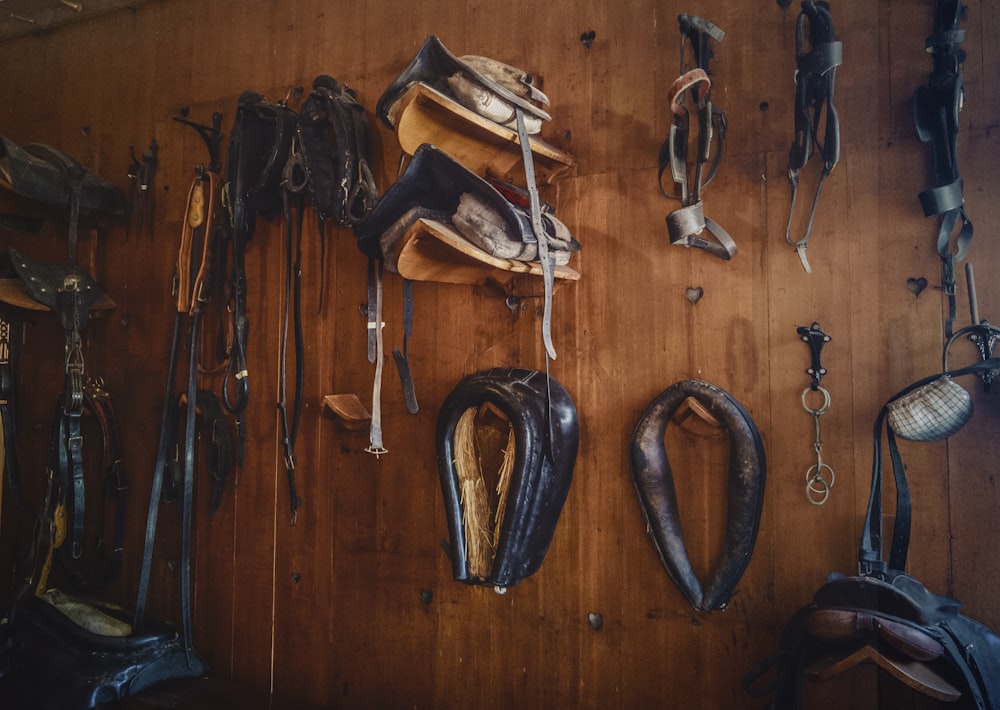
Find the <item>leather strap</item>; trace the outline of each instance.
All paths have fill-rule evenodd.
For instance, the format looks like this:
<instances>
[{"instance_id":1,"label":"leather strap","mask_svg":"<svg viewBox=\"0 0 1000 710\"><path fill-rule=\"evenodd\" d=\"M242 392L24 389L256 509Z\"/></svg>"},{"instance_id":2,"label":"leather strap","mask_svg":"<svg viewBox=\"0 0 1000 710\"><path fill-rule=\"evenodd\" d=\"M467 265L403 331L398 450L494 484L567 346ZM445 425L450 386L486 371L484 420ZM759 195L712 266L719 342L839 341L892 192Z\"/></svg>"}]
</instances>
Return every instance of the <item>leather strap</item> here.
<instances>
[{"instance_id":1,"label":"leather strap","mask_svg":"<svg viewBox=\"0 0 1000 710\"><path fill-rule=\"evenodd\" d=\"M301 307L301 244L303 227L304 205L303 185L290 182L291 170L286 165L286 179L283 194L283 207L286 242L284 307L282 325L277 409L279 410L282 433L281 443L283 447L289 498L291 524L296 525L297 513L302 501L297 492L295 477L296 462L295 455L295 445L303 406L304 372L304 340ZM295 357L295 396L291 423L289 419L286 402L287 352L290 314L293 310ZM295 147L289 160L290 167L298 161ZM293 211L297 218L293 227Z\"/></svg>"},{"instance_id":2,"label":"leather strap","mask_svg":"<svg viewBox=\"0 0 1000 710\"><path fill-rule=\"evenodd\" d=\"M403 317L404 333L402 350L395 348L392 352L399 376L404 400L407 410L410 414L416 414L420 409L416 398L413 378L408 358L408 340L412 336L413 320L413 282L408 279L403 279Z\"/></svg>"},{"instance_id":3,"label":"leather strap","mask_svg":"<svg viewBox=\"0 0 1000 710\"><path fill-rule=\"evenodd\" d=\"M382 324L383 302L383 264L379 259L374 277L375 281L375 320L368 323L370 339L373 329L375 342L375 371L373 384L372 405L372 416L370 430L370 443L365 452L373 453L376 457L389 452L383 445L382 434L381 407L381 389L384 358ZM372 260L369 259L369 277L372 277ZM369 303L369 314L372 307Z\"/></svg>"},{"instance_id":4,"label":"leather strap","mask_svg":"<svg viewBox=\"0 0 1000 710\"><path fill-rule=\"evenodd\" d=\"M842 43L835 38L832 16L827 3L805 0L796 23L796 56L795 135L789 151L788 176L792 192L785 234L786 242L795 248L806 274L812 271L806 253L823 184L838 162L840 154L840 133L838 113L834 105L834 88L836 68L842 64ZM813 146L818 150L822 160L822 167L803 236L796 241L791 236L792 223L796 202L800 172L810 160ZM818 131L820 122L825 117L823 142L819 141ZM809 51L805 50L807 24Z\"/></svg>"},{"instance_id":5,"label":"leather strap","mask_svg":"<svg viewBox=\"0 0 1000 710\"><path fill-rule=\"evenodd\" d=\"M518 133L530 203L531 228L537 242L538 250L538 259L541 266L543 278L544 297L542 327L542 338L547 358L556 359L556 353L551 335L552 303L554 287L554 260L550 255L548 237L542 222L540 202L534 172L533 158L523 110L519 107L515 107Z\"/></svg>"},{"instance_id":6,"label":"leather strap","mask_svg":"<svg viewBox=\"0 0 1000 710\"><path fill-rule=\"evenodd\" d=\"M945 336L951 337L956 313L955 268L967 255L973 236L973 225L965 210L962 182L957 162L957 137L959 129L959 116L965 96L962 68L966 55L959 45L964 40L964 31L957 28L962 14L961 0L935 0L934 33L926 41L925 46L933 58L933 69L926 86L917 87L913 97L913 122L919 141L930 144L931 160L931 187L917 195L925 217L940 217L936 246L942 269L942 288L948 299L949 311L945 324Z\"/></svg>"}]
</instances>

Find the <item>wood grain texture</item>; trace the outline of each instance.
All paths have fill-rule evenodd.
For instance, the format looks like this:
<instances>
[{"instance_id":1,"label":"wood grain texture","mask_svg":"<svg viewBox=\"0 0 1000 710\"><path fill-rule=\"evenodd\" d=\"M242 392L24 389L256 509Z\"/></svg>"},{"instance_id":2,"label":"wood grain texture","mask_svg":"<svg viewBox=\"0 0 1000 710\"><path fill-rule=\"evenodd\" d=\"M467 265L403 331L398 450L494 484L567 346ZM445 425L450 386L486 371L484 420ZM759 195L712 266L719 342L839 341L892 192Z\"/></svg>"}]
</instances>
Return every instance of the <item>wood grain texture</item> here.
<instances>
[{"instance_id":1,"label":"wood grain texture","mask_svg":"<svg viewBox=\"0 0 1000 710\"><path fill-rule=\"evenodd\" d=\"M727 32L713 59L713 100L730 115L725 154L717 178L704 193L706 213L729 231L741 251L731 262L669 244L664 216L677 207L657 190L657 153L671 123L666 93L678 70L677 2L604 3L597 0L408 3L368 0L227 3L164 0L53 32L0 44L0 133L18 142L52 142L125 188L130 148L160 142L153 235L126 235L120 223L102 231L91 265L117 310L87 325L87 370L104 375L121 416L131 488L125 567L107 594L131 605L137 580L173 316L170 289L187 186L206 149L196 133L170 119L184 108L200 123L219 110L228 135L240 92L253 88L275 101L326 73L354 88L372 123L376 179L383 193L395 179L401 151L395 136L372 115L377 98L433 33L455 54L488 55L536 74L553 103L541 137L575 159L572 169L541 191L584 247L571 264L583 277L556 288L551 373L574 396L582 437L572 487L543 567L506 593L456 583L441 544L447 533L435 456L434 427L441 403L463 376L494 366L545 367L538 290L521 282L508 286L522 300L512 311L495 285L415 283L414 332L408 346L421 411L408 415L390 357L384 370L382 408L387 456L367 455L367 430L347 431L321 406L324 395L353 392L370 409L373 371L365 356L366 263L350 230L329 229L323 257L314 216L306 219L303 248L306 383L296 471L303 506L291 527L276 407L285 265L283 227L262 220L248 252L251 392L246 461L215 518L206 516L207 482L199 479L195 555L195 642L217 678L330 707L762 707L741 689L742 674L776 650L782 625L833 572L853 573L869 486L874 418L889 395L939 368L946 308L934 245L937 223L922 216L916 194L927 187L927 153L911 126L910 99L932 69L922 45L931 27L932 2L833 3L834 20L845 51L836 86L843 136L842 160L824 185L808 252L813 271L807 275L783 237L791 193L785 172L792 131L795 7L705 0L696 10ZM726 612L693 612L662 568L643 523L629 473L629 436L642 411L667 386L691 377L724 387L749 410L762 433L769 465L765 507L754 556ZM997 398L972 381L977 416L949 442L902 445L915 505L909 570L934 591L957 596L972 617L1000 628L996 559ZM990 49L1000 18L992 5L971 2L966 23L966 98L958 144L967 205L978 234L972 248L982 318L998 321L1000 253L990 241L1000 222L995 165L999 157L997 59ZM726 450L719 442L672 431L667 438L688 544L698 574L707 575L722 539ZM61 384L61 332L44 313L28 316L19 416L26 496L39 501L51 410ZM794 330L815 320L834 338L823 352L832 407L822 418L823 456L838 475L828 503L816 508L805 499L805 473L814 460L812 418L800 404L810 355ZM929 706L877 669L861 667L809 688L810 708ZM179 511L163 508L149 612L179 621ZM66 241L57 221L37 235L0 232L0 243L39 259L62 260ZM0 560L8 568L26 542L32 520L3 496ZM403 346L402 280L385 276L386 349ZM812 198L818 166L811 164L802 177L799 211ZM922 276L929 286L916 297L905 282ZM960 273L959 324L969 322ZM684 297L688 288L704 291L696 304ZM963 342L955 358L975 357Z\"/></svg>"}]
</instances>

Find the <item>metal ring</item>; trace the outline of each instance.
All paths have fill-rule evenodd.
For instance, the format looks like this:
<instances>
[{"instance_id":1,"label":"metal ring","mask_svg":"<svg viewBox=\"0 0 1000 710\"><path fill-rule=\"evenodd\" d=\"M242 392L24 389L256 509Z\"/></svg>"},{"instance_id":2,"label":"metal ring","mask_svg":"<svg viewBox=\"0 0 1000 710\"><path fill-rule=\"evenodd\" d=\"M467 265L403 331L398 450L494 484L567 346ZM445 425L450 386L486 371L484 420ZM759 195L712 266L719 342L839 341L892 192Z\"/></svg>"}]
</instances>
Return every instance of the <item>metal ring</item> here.
<instances>
[{"instance_id":1,"label":"metal ring","mask_svg":"<svg viewBox=\"0 0 1000 710\"><path fill-rule=\"evenodd\" d=\"M817 506L822 505L826 502L829 497L833 482L827 483L827 481L820 476L809 478L807 472L806 495L810 503ZM815 465L809 470L816 468Z\"/></svg>"},{"instance_id":2,"label":"metal ring","mask_svg":"<svg viewBox=\"0 0 1000 710\"><path fill-rule=\"evenodd\" d=\"M820 385L814 390L810 387L804 388L801 398L804 409L815 417L821 415L827 411L831 402L831 398L829 392ZM816 391L822 394L824 399L821 407L817 409L814 409L809 406L807 402L807 396L811 391Z\"/></svg>"}]
</instances>

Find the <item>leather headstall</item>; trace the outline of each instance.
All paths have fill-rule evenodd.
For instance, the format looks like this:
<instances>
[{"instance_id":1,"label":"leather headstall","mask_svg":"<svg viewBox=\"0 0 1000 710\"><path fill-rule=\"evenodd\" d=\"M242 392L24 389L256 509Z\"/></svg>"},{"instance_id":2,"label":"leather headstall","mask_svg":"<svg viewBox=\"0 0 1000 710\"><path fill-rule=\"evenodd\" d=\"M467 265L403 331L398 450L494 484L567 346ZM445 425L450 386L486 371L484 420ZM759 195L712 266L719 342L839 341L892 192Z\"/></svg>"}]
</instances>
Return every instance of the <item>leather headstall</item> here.
<instances>
[{"instance_id":1,"label":"leather headstall","mask_svg":"<svg viewBox=\"0 0 1000 710\"><path fill-rule=\"evenodd\" d=\"M669 135L660 148L658 180L660 192L666 197L680 201L681 207L669 214L666 219L671 244L702 249L727 261L739 252L735 242L725 229L705 215L701 194L715 176L721 160L728 122L726 113L713 104L710 94L711 84L709 62L713 54L711 42L722 42L725 33L706 19L692 15L680 14L678 18L680 29L680 74L670 87L668 98L673 120ZM698 134L696 144L696 154L689 166L689 142L691 134L691 122L688 99L697 115ZM678 193L674 194L664 188L663 177L668 168ZM690 41L695 65L689 68L684 46Z\"/></svg>"},{"instance_id":2,"label":"leather headstall","mask_svg":"<svg viewBox=\"0 0 1000 710\"><path fill-rule=\"evenodd\" d=\"M684 380L673 385L657 396L640 418L632 434L630 459L633 483L653 544L668 574L695 610L708 612L725 608L751 558L760 522L766 482L766 459L762 441L754 421L738 401L721 388L700 380ZM681 527L673 471L668 460L664 438L668 424L687 398L693 398L728 432L730 451L725 548L705 588L691 566Z\"/></svg>"},{"instance_id":3,"label":"leather headstall","mask_svg":"<svg viewBox=\"0 0 1000 710\"><path fill-rule=\"evenodd\" d=\"M536 370L499 368L479 372L464 378L443 402L437 421L437 459L450 539L447 549L451 560L454 579L469 584L506 588L515 585L538 570L550 545L561 510L568 494L579 443L579 425L575 406L568 392L555 380ZM500 521L494 521L496 543L489 572L477 575L470 570L468 537L479 531L468 529L465 523L462 482L457 462L459 455L456 431L464 415L485 405L493 406L505 416L513 433L514 447L513 464L506 490L498 492L502 501L496 504L505 510Z\"/></svg>"}]
</instances>

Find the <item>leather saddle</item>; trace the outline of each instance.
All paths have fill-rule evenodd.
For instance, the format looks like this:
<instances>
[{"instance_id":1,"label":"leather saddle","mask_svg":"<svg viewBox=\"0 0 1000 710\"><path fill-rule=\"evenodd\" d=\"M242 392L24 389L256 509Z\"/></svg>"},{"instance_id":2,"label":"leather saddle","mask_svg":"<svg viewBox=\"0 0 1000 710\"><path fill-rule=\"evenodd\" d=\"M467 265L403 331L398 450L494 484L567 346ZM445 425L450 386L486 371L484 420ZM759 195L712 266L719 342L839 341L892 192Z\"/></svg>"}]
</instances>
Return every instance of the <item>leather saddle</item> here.
<instances>
[{"instance_id":1,"label":"leather saddle","mask_svg":"<svg viewBox=\"0 0 1000 710\"><path fill-rule=\"evenodd\" d=\"M778 651L749 672L743 680L744 689L754 698L774 694L768 707L778 710L801 708L805 678L826 679L861 662L871 661L919 693L944 701L963 700L963 706L984 710L1000 710L1000 638L991 629L962 614L958 600L931 592L905 571L911 519L911 500L904 466L891 428L886 425L891 403L937 379L937 375L915 382L889 400L876 419L871 489L859 550L859 575L831 574L809 604L792 616L782 634ZM882 539L882 432L886 430L896 489L895 513L888 560L883 560ZM945 373L952 378L991 370L999 361L992 357L968 367ZM773 671L773 677L764 683L759 682Z\"/></svg>"},{"instance_id":2,"label":"leather saddle","mask_svg":"<svg viewBox=\"0 0 1000 710\"><path fill-rule=\"evenodd\" d=\"M73 157L58 149L44 144L27 144L20 146L0 135L0 178L8 182L17 194L32 199L61 210L69 209L74 198L78 200L80 214L98 213L117 216L125 214L127 201L124 192L113 183L88 171Z\"/></svg>"},{"instance_id":3,"label":"leather saddle","mask_svg":"<svg viewBox=\"0 0 1000 710\"><path fill-rule=\"evenodd\" d=\"M454 579L472 585L506 587L515 585L538 570L550 545L561 510L568 494L579 443L579 425L574 401L561 384L536 370L496 368L479 372L464 378L444 401L437 420L437 458L450 538L447 550L451 559ZM470 569L469 536L476 533L466 523L461 475L456 462L461 442L457 441L456 432L464 415L484 405L495 407L505 416L513 433L515 454L506 495L501 495L505 512L496 524L499 531L490 569L486 574L477 574Z\"/></svg>"},{"instance_id":4,"label":"leather saddle","mask_svg":"<svg viewBox=\"0 0 1000 710\"><path fill-rule=\"evenodd\" d=\"M395 270L393 255L398 241L409 226L418 218L425 217L451 223L470 242L493 255L530 261L537 260L536 240L528 210L508 200L493 184L471 172L442 151L428 143L418 148L403 174L386 192L367 220L356 229L360 250L372 257L384 257L390 272ZM556 217L551 207L541 215L556 264L567 264L571 253L580 249L579 243Z\"/></svg>"},{"instance_id":5,"label":"leather saddle","mask_svg":"<svg viewBox=\"0 0 1000 710\"><path fill-rule=\"evenodd\" d=\"M186 652L175 628L167 622L147 620L142 629L133 630L129 613L114 605L77 598L60 592L51 591L42 596L28 595L20 602L9 624L10 664L0 694L4 706L52 710L84 710L134 694L165 680L200 677L207 667L192 649Z\"/></svg>"},{"instance_id":6,"label":"leather saddle","mask_svg":"<svg viewBox=\"0 0 1000 710\"><path fill-rule=\"evenodd\" d=\"M530 76L514 68L489 59L472 55L459 58L452 54L436 36L429 36L407 68L384 91L376 106L376 114L387 128L395 131L396 117L395 110L399 99L412 84L422 83L494 120L501 118L490 109L504 110L490 103L497 102L509 107L518 107L534 120L535 128L531 132L537 132L541 122L552 119L540 105L549 105L549 100L532 82ZM476 88L481 88L484 94L478 94ZM509 119L497 122L509 124Z\"/></svg>"},{"instance_id":7,"label":"leather saddle","mask_svg":"<svg viewBox=\"0 0 1000 710\"><path fill-rule=\"evenodd\" d=\"M763 444L755 424L747 411L730 394L718 387L700 380L684 380L673 385L659 395L644 412L633 432L630 457L633 482L652 542L668 574L694 609L706 612L725 608L751 557L759 527L766 481L766 462ZM691 397L729 433L730 461L728 475L728 520L726 526L726 547L707 586L703 588L691 565L680 523L673 473L665 449L664 436L668 425L680 408Z\"/></svg>"}]
</instances>

